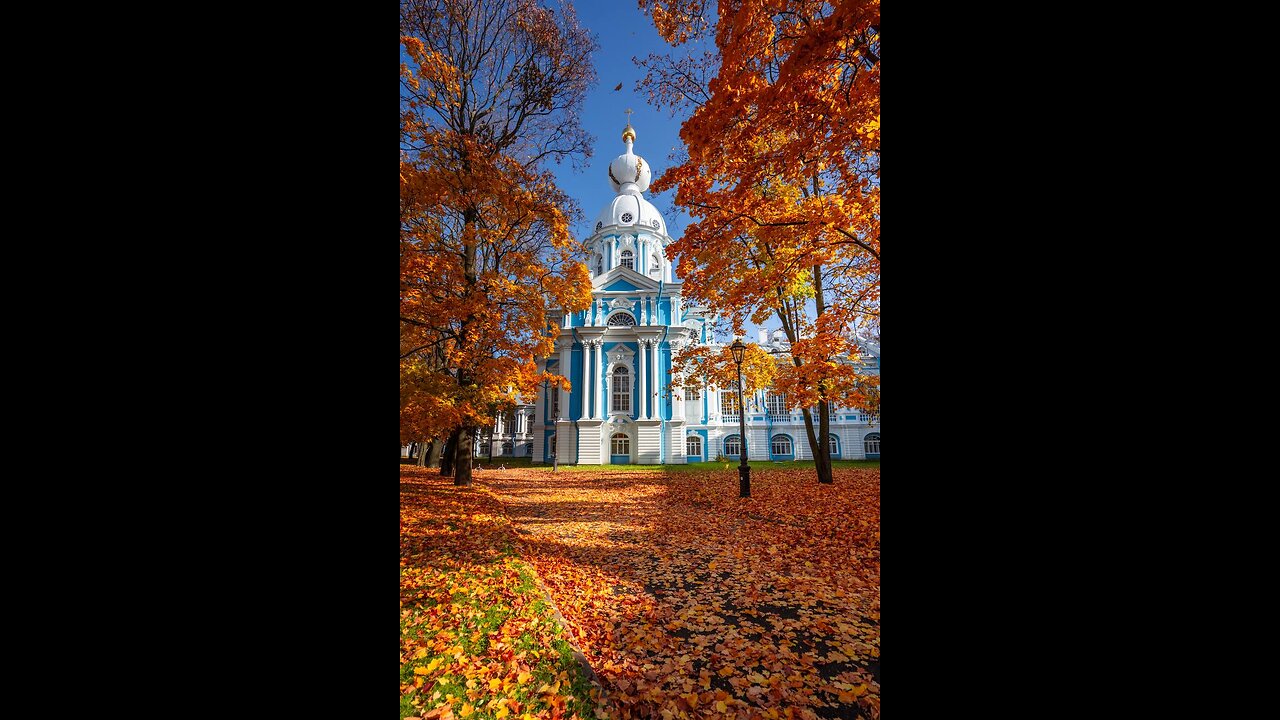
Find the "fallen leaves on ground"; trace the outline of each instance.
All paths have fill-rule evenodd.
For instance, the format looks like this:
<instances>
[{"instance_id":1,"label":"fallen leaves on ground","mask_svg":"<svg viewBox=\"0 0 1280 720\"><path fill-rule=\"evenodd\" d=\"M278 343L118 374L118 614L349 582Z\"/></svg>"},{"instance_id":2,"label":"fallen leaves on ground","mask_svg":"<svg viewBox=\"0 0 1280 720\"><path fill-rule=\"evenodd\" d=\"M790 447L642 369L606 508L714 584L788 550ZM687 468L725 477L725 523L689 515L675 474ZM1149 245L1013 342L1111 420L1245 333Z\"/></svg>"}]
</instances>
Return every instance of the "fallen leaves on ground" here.
<instances>
[{"instance_id":1,"label":"fallen leaves on ground","mask_svg":"<svg viewBox=\"0 0 1280 720\"><path fill-rule=\"evenodd\" d=\"M594 717L599 705L599 688L589 685L550 607L544 601L530 567L513 554L516 537L500 502L485 488L460 488L431 469L401 466L400 716L437 720L531 720L535 718Z\"/></svg>"},{"instance_id":2,"label":"fallen leaves on ground","mask_svg":"<svg viewBox=\"0 0 1280 720\"><path fill-rule=\"evenodd\" d=\"M820 485L811 471L752 468L752 498L739 499L737 471L554 473L540 468L485 472L478 476L477 486L494 490L519 533L518 553L533 564L565 619L574 638L605 685L609 717L681 719L710 716L799 720L879 717L879 469L836 469L834 485Z\"/></svg>"}]
</instances>

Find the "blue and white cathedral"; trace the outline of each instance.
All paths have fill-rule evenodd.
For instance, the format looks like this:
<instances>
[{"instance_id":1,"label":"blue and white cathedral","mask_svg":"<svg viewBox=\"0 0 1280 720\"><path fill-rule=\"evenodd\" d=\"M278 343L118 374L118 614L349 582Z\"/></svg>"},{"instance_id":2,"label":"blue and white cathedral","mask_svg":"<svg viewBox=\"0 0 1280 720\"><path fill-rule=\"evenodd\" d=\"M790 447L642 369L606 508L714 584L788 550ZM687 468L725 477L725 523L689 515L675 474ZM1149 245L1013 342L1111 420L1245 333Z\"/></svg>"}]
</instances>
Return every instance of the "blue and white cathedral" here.
<instances>
[{"instance_id":1,"label":"blue and white cathedral","mask_svg":"<svg viewBox=\"0 0 1280 720\"><path fill-rule=\"evenodd\" d=\"M594 300L587 311L563 315L555 355L539 362L548 371L570 378L573 390L558 389L536 400L532 454L534 463L551 462L553 455L566 464L677 464L712 460L721 455L736 460L741 452L736 391L705 388L670 389L672 354L688 343L715 344L709 334L713 320L703 308L686 306L682 301L682 284L675 278L664 250L672 241L664 217L643 195L653 175L647 162L632 151L637 136L629 121L621 136L626 150L608 165L609 180L616 195L601 212L586 243ZM809 459L810 455L800 414L786 411L782 397L764 391L747 400L749 460ZM879 458L879 423L858 412L834 409L829 440L835 458ZM770 341L761 330L761 346L778 354L786 353L785 342ZM865 348L864 361L879 371L879 347Z\"/></svg>"}]
</instances>

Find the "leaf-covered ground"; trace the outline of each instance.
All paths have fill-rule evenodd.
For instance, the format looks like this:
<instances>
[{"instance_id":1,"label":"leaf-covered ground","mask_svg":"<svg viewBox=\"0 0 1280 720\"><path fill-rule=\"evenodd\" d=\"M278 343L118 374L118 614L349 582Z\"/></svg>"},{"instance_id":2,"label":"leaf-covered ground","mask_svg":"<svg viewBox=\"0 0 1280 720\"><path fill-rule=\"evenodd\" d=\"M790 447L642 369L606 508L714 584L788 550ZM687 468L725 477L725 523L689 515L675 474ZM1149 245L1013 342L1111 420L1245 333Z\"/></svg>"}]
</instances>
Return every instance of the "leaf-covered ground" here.
<instances>
[{"instance_id":1,"label":"leaf-covered ground","mask_svg":"<svg viewBox=\"0 0 1280 720\"><path fill-rule=\"evenodd\" d=\"M478 484L471 488L454 488L451 479L440 478L436 470L401 466L400 717L476 720L595 717L599 689L589 686L550 607L543 601L531 568L514 554L514 531L495 495Z\"/></svg>"},{"instance_id":2,"label":"leaf-covered ground","mask_svg":"<svg viewBox=\"0 0 1280 720\"><path fill-rule=\"evenodd\" d=\"M495 492L520 536L515 548L534 567L569 624L570 631L606 687L608 715L623 718L879 718L879 469L836 469L834 485L819 485L812 470L753 468L751 499L739 499L736 469L673 473L645 472L553 473L543 468L477 472L476 488Z\"/></svg>"}]
</instances>

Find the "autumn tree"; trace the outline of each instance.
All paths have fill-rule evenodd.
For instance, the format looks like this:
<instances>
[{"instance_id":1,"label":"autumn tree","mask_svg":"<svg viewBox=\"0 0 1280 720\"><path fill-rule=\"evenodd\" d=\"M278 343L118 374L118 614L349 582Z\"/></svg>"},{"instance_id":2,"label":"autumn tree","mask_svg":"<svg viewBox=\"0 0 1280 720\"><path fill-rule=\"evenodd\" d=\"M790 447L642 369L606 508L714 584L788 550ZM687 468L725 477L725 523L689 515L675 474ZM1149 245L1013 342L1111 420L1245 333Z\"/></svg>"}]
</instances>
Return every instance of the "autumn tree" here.
<instances>
[{"instance_id":1,"label":"autumn tree","mask_svg":"<svg viewBox=\"0 0 1280 720\"><path fill-rule=\"evenodd\" d=\"M549 7L532 0L406 0L400 4L401 47L400 282L402 432L447 434L450 457L442 460L442 473L453 473L457 485L471 484L472 440L478 427L488 424L495 408L510 406L519 395L531 395L542 378L532 358L551 354L557 329L547 313L551 307L567 313L585 309L591 297L588 271L575 257L579 248L570 235L569 222L577 207L556 185L546 163L586 160L592 139L578 124L581 102L595 75L589 59L596 46L568 4Z\"/></svg>"},{"instance_id":2,"label":"autumn tree","mask_svg":"<svg viewBox=\"0 0 1280 720\"><path fill-rule=\"evenodd\" d=\"M855 325L879 327L879 1L816 2L803 0L718 0L714 17L704 0L639 0L662 36L675 47L713 41L715 48L636 60L648 73L640 84L655 104L691 111L680 132L687 156L652 184L655 193L676 188L675 202L696 220L666 252L682 268L687 296L731 318L738 334L749 316L756 324L775 316L791 343L789 368L778 379L778 389L802 412L820 483L833 481L827 438L832 404L865 405L873 382L878 405L878 380L865 377L856 361ZM817 428L810 409L818 408Z\"/></svg>"}]
</instances>

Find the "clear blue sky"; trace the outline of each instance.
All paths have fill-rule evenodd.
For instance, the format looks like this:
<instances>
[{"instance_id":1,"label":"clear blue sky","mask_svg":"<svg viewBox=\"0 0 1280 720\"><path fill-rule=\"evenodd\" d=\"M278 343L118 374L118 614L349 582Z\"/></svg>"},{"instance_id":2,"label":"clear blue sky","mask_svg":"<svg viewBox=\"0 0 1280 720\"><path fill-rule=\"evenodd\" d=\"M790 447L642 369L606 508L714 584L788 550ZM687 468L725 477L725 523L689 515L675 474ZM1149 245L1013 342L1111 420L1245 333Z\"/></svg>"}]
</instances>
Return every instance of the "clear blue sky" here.
<instances>
[{"instance_id":1,"label":"clear blue sky","mask_svg":"<svg viewBox=\"0 0 1280 720\"><path fill-rule=\"evenodd\" d=\"M680 143L678 135L684 113L672 118L669 110L652 107L635 87L645 73L632 62L633 57L644 58L650 53L663 54L673 50L658 35L650 19L640 11L635 0L614 0L603 2L583 0L574 4L580 24L595 36L600 48L592 58L598 75L597 85L586 95L581 120L584 129L597 138L586 172L576 174L567 163L553 168L560 186L578 201L585 216L575 226L575 236L583 240L591 233L593 220L615 195L608 180L607 167L612 158L626 152L620 136L627 121L626 109L632 109L631 122L637 134L633 152L645 158L656 178L673 164L668 157ZM672 210L672 192L645 195L664 214L670 235L678 238L689 223L687 215ZM621 82L622 89L613 90Z\"/></svg>"},{"instance_id":2,"label":"clear blue sky","mask_svg":"<svg viewBox=\"0 0 1280 720\"><path fill-rule=\"evenodd\" d=\"M584 216L573 227L574 236L584 240L591 234L596 216L615 196L607 175L609 162L626 151L620 135L627 122L626 109L632 108L631 123L638 134L633 150L650 164L655 180L673 164L670 155L680 146L679 129L688 112L679 110L673 118L670 109L651 106L635 86L645 73L631 58L645 58L649 54L684 53L701 47L689 43L673 49L658 35L650 19L641 12L634 0L607 0L603 2L582 1L574 3L580 24L595 36L600 47L592 58L598 75L597 85L586 95L581 121L585 130L595 136L594 150L585 172L575 173L568 163L552 167L559 185L579 203ZM692 220L684 213L673 207L674 190L658 195L646 191L645 196L664 214L669 235L678 240ZM757 327L747 320L748 339L755 341ZM770 330L777 329L778 322L765 321ZM613 90L621 82L622 89Z\"/></svg>"}]
</instances>

